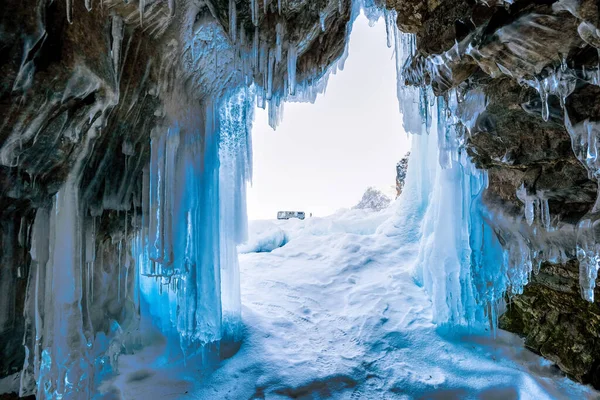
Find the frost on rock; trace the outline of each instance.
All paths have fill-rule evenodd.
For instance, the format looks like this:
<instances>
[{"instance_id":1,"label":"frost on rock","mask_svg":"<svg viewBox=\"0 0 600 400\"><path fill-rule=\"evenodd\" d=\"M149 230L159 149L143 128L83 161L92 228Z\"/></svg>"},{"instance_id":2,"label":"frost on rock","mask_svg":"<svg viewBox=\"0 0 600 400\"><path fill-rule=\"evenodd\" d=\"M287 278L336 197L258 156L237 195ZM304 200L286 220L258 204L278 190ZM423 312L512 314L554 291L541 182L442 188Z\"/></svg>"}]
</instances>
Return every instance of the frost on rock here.
<instances>
[{"instance_id":1,"label":"frost on rock","mask_svg":"<svg viewBox=\"0 0 600 400\"><path fill-rule=\"evenodd\" d=\"M370 209L375 211L379 211L387 207L391 203L391 199L386 195L380 191L373 187L369 187L365 192L362 197L358 204L353 207L355 209Z\"/></svg>"},{"instance_id":2,"label":"frost on rock","mask_svg":"<svg viewBox=\"0 0 600 400\"><path fill-rule=\"evenodd\" d=\"M400 196L403 190L407 176L407 172L410 156L410 151L396 164L396 199Z\"/></svg>"}]
</instances>

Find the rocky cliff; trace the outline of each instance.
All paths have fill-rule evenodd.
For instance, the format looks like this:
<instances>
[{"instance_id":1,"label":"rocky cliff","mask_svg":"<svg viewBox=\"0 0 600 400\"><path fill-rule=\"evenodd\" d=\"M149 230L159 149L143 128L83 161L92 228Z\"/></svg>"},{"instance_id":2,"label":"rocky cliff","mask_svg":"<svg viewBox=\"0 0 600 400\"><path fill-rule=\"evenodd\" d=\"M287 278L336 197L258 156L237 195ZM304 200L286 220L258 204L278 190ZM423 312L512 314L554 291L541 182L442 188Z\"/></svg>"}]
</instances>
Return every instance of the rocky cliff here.
<instances>
[{"instance_id":1,"label":"rocky cliff","mask_svg":"<svg viewBox=\"0 0 600 400\"><path fill-rule=\"evenodd\" d=\"M401 195L407 175L408 164L410 155L410 151L397 163L396 168L396 199Z\"/></svg>"}]
</instances>

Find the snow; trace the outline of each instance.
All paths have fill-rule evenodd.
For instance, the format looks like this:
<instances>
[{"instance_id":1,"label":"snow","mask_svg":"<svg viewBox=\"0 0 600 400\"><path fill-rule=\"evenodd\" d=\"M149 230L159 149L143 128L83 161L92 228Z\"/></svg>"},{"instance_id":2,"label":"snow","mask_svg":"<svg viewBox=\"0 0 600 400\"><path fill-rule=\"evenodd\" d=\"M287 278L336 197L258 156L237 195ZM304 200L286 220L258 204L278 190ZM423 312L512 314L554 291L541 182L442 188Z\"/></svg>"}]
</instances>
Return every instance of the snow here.
<instances>
[{"instance_id":1,"label":"snow","mask_svg":"<svg viewBox=\"0 0 600 400\"><path fill-rule=\"evenodd\" d=\"M202 377L182 364L169 364L162 354L160 346L147 348L136 356L120 356L121 375L102 389L126 399L145 398L217 400L254 398L275 399L294 398L373 399L446 398L556 399L571 398L596 398L597 393L560 375L552 363L524 349L522 339L500 330L495 340L486 332L471 333L458 329L443 334L432 322L432 305L426 292L415 283L414 274L419 251L420 219L414 217L415 206L419 201L416 191L405 191L401 198L384 211L342 210L330 217L283 221L258 221L250 224L250 237L276 231L284 232L288 239L286 244L269 252L240 254L243 314L245 336L239 353L221 363L218 369Z\"/></svg>"},{"instance_id":2,"label":"snow","mask_svg":"<svg viewBox=\"0 0 600 400\"><path fill-rule=\"evenodd\" d=\"M237 248L240 253L249 253L270 252L285 245L287 242L287 237L285 232L276 224L269 221L256 221L250 224L251 228L249 238L247 242L242 244Z\"/></svg>"}]
</instances>

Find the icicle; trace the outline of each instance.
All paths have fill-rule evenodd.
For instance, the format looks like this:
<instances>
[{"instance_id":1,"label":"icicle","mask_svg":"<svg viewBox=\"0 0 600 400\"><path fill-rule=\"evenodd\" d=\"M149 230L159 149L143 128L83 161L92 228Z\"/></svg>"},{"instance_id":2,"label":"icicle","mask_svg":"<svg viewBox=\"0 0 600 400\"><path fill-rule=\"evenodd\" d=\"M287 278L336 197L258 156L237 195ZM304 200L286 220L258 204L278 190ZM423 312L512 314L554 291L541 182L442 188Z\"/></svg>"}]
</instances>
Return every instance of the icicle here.
<instances>
[{"instance_id":1,"label":"icicle","mask_svg":"<svg viewBox=\"0 0 600 400\"><path fill-rule=\"evenodd\" d=\"M534 210L535 200L527 198L525 202L525 217L527 222L530 226L533 224L534 220Z\"/></svg>"},{"instance_id":2,"label":"icicle","mask_svg":"<svg viewBox=\"0 0 600 400\"><path fill-rule=\"evenodd\" d=\"M259 47L260 43L259 42L260 38L259 33L259 28L255 27L252 46L252 56L253 66L256 70L259 66Z\"/></svg>"},{"instance_id":3,"label":"icicle","mask_svg":"<svg viewBox=\"0 0 600 400\"><path fill-rule=\"evenodd\" d=\"M142 26L144 22L144 19L145 5L146 0L139 0L139 7L138 5L139 13L139 17L140 25Z\"/></svg>"},{"instance_id":4,"label":"icicle","mask_svg":"<svg viewBox=\"0 0 600 400\"><path fill-rule=\"evenodd\" d=\"M323 11L321 11L320 14L320 23L321 31L324 32L326 31L326 20L327 14Z\"/></svg>"},{"instance_id":5,"label":"icicle","mask_svg":"<svg viewBox=\"0 0 600 400\"><path fill-rule=\"evenodd\" d=\"M297 59L298 55L297 52L297 48L294 43L290 42L288 50L287 70L288 82L289 94L293 96L296 94L296 79Z\"/></svg>"},{"instance_id":6,"label":"icicle","mask_svg":"<svg viewBox=\"0 0 600 400\"><path fill-rule=\"evenodd\" d=\"M66 0L66 9L67 19L68 23L72 24L73 23L72 18L72 0Z\"/></svg>"},{"instance_id":7,"label":"icicle","mask_svg":"<svg viewBox=\"0 0 600 400\"><path fill-rule=\"evenodd\" d=\"M258 26L259 24L258 13L258 9L259 5L258 4L258 0L250 0L251 16L251 20L254 26Z\"/></svg>"},{"instance_id":8,"label":"icicle","mask_svg":"<svg viewBox=\"0 0 600 400\"><path fill-rule=\"evenodd\" d=\"M278 64L281 61L282 57L282 52L284 36L285 32L284 31L284 25L280 22L278 22L276 26L276 42L275 59Z\"/></svg>"},{"instance_id":9,"label":"icicle","mask_svg":"<svg viewBox=\"0 0 600 400\"><path fill-rule=\"evenodd\" d=\"M546 230L547 231L549 231L551 226L550 212L549 208L548 199L544 199L542 200L541 201L541 216L542 224Z\"/></svg>"},{"instance_id":10,"label":"icicle","mask_svg":"<svg viewBox=\"0 0 600 400\"><path fill-rule=\"evenodd\" d=\"M528 225L532 227L535 217L535 209L537 205L538 200L537 200L536 196L528 194L523 183L518 189L516 194L519 199L523 202L524 206L524 213L525 219Z\"/></svg>"},{"instance_id":11,"label":"icicle","mask_svg":"<svg viewBox=\"0 0 600 400\"><path fill-rule=\"evenodd\" d=\"M85 0L85 6L87 10L87 11L91 11L92 9L92 0Z\"/></svg>"},{"instance_id":12,"label":"icicle","mask_svg":"<svg viewBox=\"0 0 600 400\"><path fill-rule=\"evenodd\" d=\"M175 14L175 6L176 8L175 0L168 0L168 5L170 13L170 16L174 16Z\"/></svg>"},{"instance_id":13,"label":"icicle","mask_svg":"<svg viewBox=\"0 0 600 400\"><path fill-rule=\"evenodd\" d=\"M112 26L111 30L112 38L112 46L111 55L113 62L113 66L116 77L120 69L120 61L121 45L123 37L123 21L121 17L115 15L112 18Z\"/></svg>"},{"instance_id":14,"label":"icicle","mask_svg":"<svg viewBox=\"0 0 600 400\"><path fill-rule=\"evenodd\" d=\"M117 302L121 304L121 280L122 270L121 266L122 262L121 263L122 257L122 240L120 240L118 244L118 253L117 274Z\"/></svg>"},{"instance_id":15,"label":"icicle","mask_svg":"<svg viewBox=\"0 0 600 400\"><path fill-rule=\"evenodd\" d=\"M393 40L394 30L396 29L395 20L395 13L392 12L386 9L384 12L384 16L386 29L387 48L392 48L393 44Z\"/></svg>"},{"instance_id":16,"label":"icicle","mask_svg":"<svg viewBox=\"0 0 600 400\"><path fill-rule=\"evenodd\" d=\"M578 229L579 232L577 242L577 258L579 262L579 279L581 294L582 298L590 302L594 302L594 290L596 285L596 281L600 267L600 246L595 242L592 231L593 224L591 219L587 218L579 222Z\"/></svg>"},{"instance_id":17,"label":"icicle","mask_svg":"<svg viewBox=\"0 0 600 400\"><path fill-rule=\"evenodd\" d=\"M236 4L235 0L229 0L229 32L231 39L233 43L236 43L237 39L237 15Z\"/></svg>"},{"instance_id":18,"label":"icicle","mask_svg":"<svg viewBox=\"0 0 600 400\"><path fill-rule=\"evenodd\" d=\"M267 93L266 98L267 100L271 100L273 93L274 68L275 64L275 55L270 49L268 52L268 65L266 73L267 73Z\"/></svg>"}]
</instances>

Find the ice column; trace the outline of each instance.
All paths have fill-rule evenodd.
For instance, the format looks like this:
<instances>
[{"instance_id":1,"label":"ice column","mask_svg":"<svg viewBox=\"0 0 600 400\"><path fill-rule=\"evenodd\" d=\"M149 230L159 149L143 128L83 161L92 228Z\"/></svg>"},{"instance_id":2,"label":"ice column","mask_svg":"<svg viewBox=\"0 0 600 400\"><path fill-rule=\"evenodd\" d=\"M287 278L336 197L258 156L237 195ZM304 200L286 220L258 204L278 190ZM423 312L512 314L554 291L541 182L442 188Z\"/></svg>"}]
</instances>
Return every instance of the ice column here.
<instances>
[{"instance_id":1,"label":"ice column","mask_svg":"<svg viewBox=\"0 0 600 400\"><path fill-rule=\"evenodd\" d=\"M464 139L470 127L485 107L485 97L477 95L463 97L454 92L449 93L447 98L435 97L428 87L406 87L403 68L415 51L415 40L413 35L401 34L393 24L396 18L387 16L388 36L394 35L398 80L398 97L405 131L414 135L409 172L410 179L420 179L419 185L411 184L420 194L421 207L415 208L424 212L421 228L420 248L416 273L417 279L432 297L434 321L441 325L455 325L478 326L491 320L493 326L497 317L496 309L507 288L507 283L503 253L496 235L486 221L486 215L480 197L487 185L487 174L474 168L463 148ZM433 171L430 162L433 158L436 162ZM420 163L414 162L414 158L423 159ZM430 144L436 140L437 146Z\"/></svg>"},{"instance_id":2,"label":"ice column","mask_svg":"<svg viewBox=\"0 0 600 400\"><path fill-rule=\"evenodd\" d=\"M245 188L251 172L250 128L253 116L254 94L251 89L243 89L216 103L208 102L199 110L189 110L167 129L153 131L151 157L145 185L149 193L143 200L144 220L142 230L131 245L140 266L140 286L143 299L142 315L149 318L170 340L173 349L180 347L186 357L199 354L204 365L218 357L218 347L221 339L236 341L240 340L240 285L236 245L245 239L247 227Z\"/></svg>"},{"instance_id":3,"label":"ice column","mask_svg":"<svg viewBox=\"0 0 600 400\"><path fill-rule=\"evenodd\" d=\"M419 278L432 298L435 323L442 324L474 326L489 319L496 320L496 303L501 299L506 287L502 271L502 250L495 235L484 219L480 207L479 197L487 184L486 172L475 170L461 146L457 121L450 120L451 111L443 98L437 98L437 109L432 114L432 125L437 128L438 149L437 154L439 162L432 188L430 202L423 221L421 245L419 257Z\"/></svg>"},{"instance_id":4,"label":"ice column","mask_svg":"<svg viewBox=\"0 0 600 400\"><path fill-rule=\"evenodd\" d=\"M233 95L223 106L220 113L221 122L219 154L220 164L219 189L220 210L221 264L221 284L223 315L223 327L225 335L235 341L240 339L241 331L241 308L239 270L237 250L237 245L247 240L246 189L247 183L251 178L252 169L251 124L253 120L254 104L254 97L251 89L243 89Z\"/></svg>"}]
</instances>

